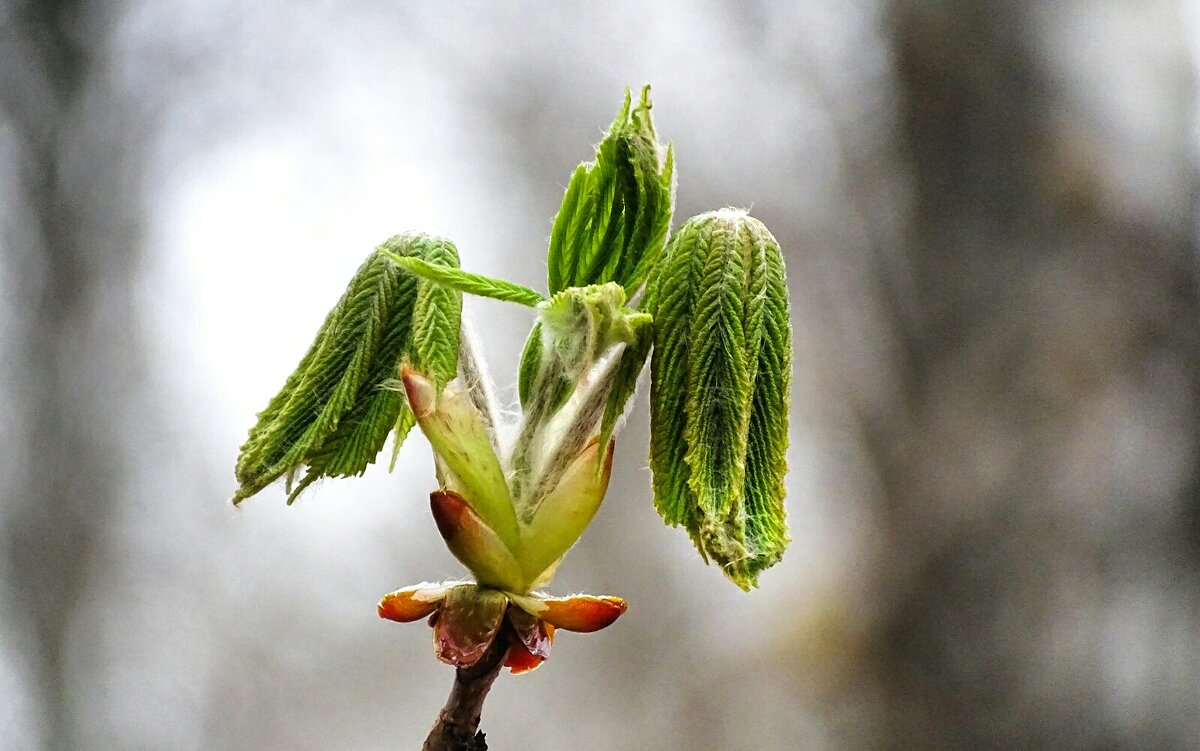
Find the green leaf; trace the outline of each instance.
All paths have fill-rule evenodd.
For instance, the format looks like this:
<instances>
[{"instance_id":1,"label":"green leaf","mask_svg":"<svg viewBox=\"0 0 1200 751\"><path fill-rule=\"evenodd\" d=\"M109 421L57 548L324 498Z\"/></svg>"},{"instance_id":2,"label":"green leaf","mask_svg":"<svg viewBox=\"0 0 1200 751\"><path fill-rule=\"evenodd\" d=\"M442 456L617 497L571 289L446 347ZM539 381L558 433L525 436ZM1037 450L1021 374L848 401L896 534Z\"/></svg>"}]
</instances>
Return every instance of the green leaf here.
<instances>
[{"instance_id":1,"label":"green leaf","mask_svg":"<svg viewBox=\"0 0 1200 751\"><path fill-rule=\"evenodd\" d=\"M617 342L633 341L633 325L640 322L638 313L623 308L625 292L618 284L611 283L563 290L537 306L539 318L531 335L536 334L540 340L536 345L528 342L522 360L522 380L529 383L523 390L528 398L522 400L535 420L543 420L557 412L570 397L582 374L596 362L606 348ZM527 372L536 366L536 371L530 376Z\"/></svg>"},{"instance_id":2,"label":"green leaf","mask_svg":"<svg viewBox=\"0 0 1200 751\"><path fill-rule=\"evenodd\" d=\"M754 582L758 573L779 561L789 543L783 501L785 495L786 451L788 444L788 417L790 409L791 331L785 272L778 246L763 226L746 224L765 237L755 238L755 247L763 250L763 263L757 267L763 271L761 320L754 330L758 332L754 392L748 436L745 474L746 544L747 557L735 563L733 576L736 580Z\"/></svg>"},{"instance_id":3,"label":"green leaf","mask_svg":"<svg viewBox=\"0 0 1200 751\"><path fill-rule=\"evenodd\" d=\"M580 165L573 173L551 233L547 259L549 290L553 294L569 288L615 281L625 288L628 297L634 296L663 250L673 208L674 192L674 153L668 146L664 159L650 115L649 86L643 88L640 102L634 107L628 89L623 106L605 137L597 147L594 162Z\"/></svg>"},{"instance_id":4,"label":"green leaf","mask_svg":"<svg viewBox=\"0 0 1200 751\"><path fill-rule=\"evenodd\" d=\"M404 257L386 248L382 248L378 251L409 272L447 288L461 292L504 301L517 303L527 307L533 307L546 299L541 294L529 288L512 282L463 271L455 267L439 265L417 257Z\"/></svg>"},{"instance_id":5,"label":"green leaf","mask_svg":"<svg viewBox=\"0 0 1200 751\"><path fill-rule=\"evenodd\" d=\"M422 278L413 313L411 359L413 367L433 380L439 390L456 375L461 329L462 296L459 290ZM457 271L459 260L456 250L451 243L429 244L422 259L400 257L401 261L415 261L448 274Z\"/></svg>"},{"instance_id":6,"label":"green leaf","mask_svg":"<svg viewBox=\"0 0 1200 751\"><path fill-rule=\"evenodd\" d=\"M408 273L382 255L374 252L355 274L342 298L328 315L308 353L259 417L241 450L235 471L240 485L233 498L236 504L283 476L291 477L307 466L304 476L290 494L289 503L318 478L359 475L375 460L389 433L395 430L397 447L412 424L403 395L394 386L403 357L427 358L442 378L453 378L454 358L446 352L457 352L460 301L429 292L441 289ZM390 238L382 247L397 255L423 257L437 263L457 263L457 255L451 242L415 233ZM422 330L414 332L414 318L420 319ZM412 352L418 342L422 351Z\"/></svg>"},{"instance_id":7,"label":"green leaf","mask_svg":"<svg viewBox=\"0 0 1200 751\"><path fill-rule=\"evenodd\" d=\"M402 403L393 428L393 446L391 458L389 462L389 472L394 471L401 447L408 434L416 424L416 419L406 400L402 399ZM383 388L390 390L402 388L400 383L393 384L389 382Z\"/></svg>"},{"instance_id":8,"label":"green leaf","mask_svg":"<svg viewBox=\"0 0 1200 751\"><path fill-rule=\"evenodd\" d=\"M702 272L712 230L711 224L693 219L683 225L671 239L653 284L656 295L652 312L654 316L654 350L651 362L651 443L650 464L652 469L655 504L665 521L672 525L684 524L694 535L696 523L693 517L692 496L688 486L690 470L684 459L687 450L685 405L687 401L689 378L689 341Z\"/></svg>"},{"instance_id":9,"label":"green leaf","mask_svg":"<svg viewBox=\"0 0 1200 751\"><path fill-rule=\"evenodd\" d=\"M690 470L689 487L703 515L723 518L737 500L742 485L752 379L745 359L746 335L742 325L743 299L746 279L745 258L735 236L737 229L723 222L713 222L711 228L689 337L688 390L685 411L687 422L685 437L688 449L685 460Z\"/></svg>"},{"instance_id":10,"label":"green leaf","mask_svg":"<svg viewBox=\"0 0 1200 751\"><path fill-rule=\"evenodd\" d=\"M518 394L521 405L526 408L530 403L532 396L535 380L540 369L542 350L541 322L535 322L525 344L520 361L518 380Z\"/></svg>"},{"instance_id":11,"label":"green leaf","mask_svg":"<svg viewBox=\"0 0 1200 751\"><path fill-rule=\"evenodd\" d=\"M587 164L580 164L573 173L552 228L547 259L548 287L552 294L570 286L568 282L576 273L573 265L578 256L572 241L578 236L591 213L589 202L594 202L595 194L590 192L591 170Z\"/></svg>"},{"instance_id":12,"label":"green leaf","mask_svg":"<svg viewBox=\"0 0 1200 751\"><path fill-rule=\"evenodd\" d=\"M626 410L627 404L636 391L638 380L653 344L654 336L653 324L648 321L636 329L636 337L634 342L626 346L613 377L601 424L600 443L605 446L615 431L618 422Z\"/></svg>"},{"instance_id":13,"label":"green leaf","mask_svg":"<svg viewBox=\"0 0 1200 751\"><path fill-rule=\"evenodd\" d=\"M675 186L673 144L668 144L665 159L657 181L658 190L648 190L647 200L649 207L639 214L638 225L633 247L644 247L649 250L640 254L627 254L628 264L619 274L619 278L631 295L648 278L651 268L660 258L666 242L673 213Z\"/></svg>"},{"instance_id":14,"label":"green leaf","mask_svg":"<svg viewBox=\"0 0 1200 751\"><path fill-rule=\"evenodd\" d=\"M790 323L782 254L776 241L761 223L738 210L727 209L695 217L684 224L672 239L653 284L654 350L651 367L651 457L656 505L668 523L686 527L704 558L716 561L730 579L746 590L756 584L758 573L778 561L788 542L783 504L791 359Z\"/></svg>"}]
</instances>

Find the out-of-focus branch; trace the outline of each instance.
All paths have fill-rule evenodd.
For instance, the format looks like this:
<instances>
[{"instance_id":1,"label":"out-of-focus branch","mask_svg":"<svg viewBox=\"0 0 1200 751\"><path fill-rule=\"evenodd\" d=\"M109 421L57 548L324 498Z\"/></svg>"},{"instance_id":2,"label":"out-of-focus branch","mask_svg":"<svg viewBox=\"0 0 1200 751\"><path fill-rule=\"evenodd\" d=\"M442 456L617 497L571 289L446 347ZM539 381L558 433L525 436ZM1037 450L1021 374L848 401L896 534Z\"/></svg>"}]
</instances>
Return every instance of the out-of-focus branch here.
<instances>
[{"instance_id":1,"label":"out-of-focus branch","mask_svg":"<svg viewBox=\"0 0 1200 751\"><path fill-rule=\"evenodd\" d=\"M83 155L112 152L97 143L104 131L79 113L87 90L90 54L106 42L95 33L79 33L91 5L83 0L50 0L38 3L18 3L4 12L4 42L0 51L0 127L23 155L6 175L5 200L17 210L4 212L5 271L11 275L6 293L16 296L6 357L16 411L24 434L9 437L37 449L38 462L12 468L0 493L4 519L0 527L0 562L8 586L0 610L29 636L27 681L18 692L31 709L25 744L30 748L77 748L79 721L71 697L71 680L67 657L74 612L97 540L95 530L113 493L115 454L91 407L65 395L104 390L102 356L118 350L104 333L95 334L87 317L105 290L120 298L123 276L109 286L89 269L113 267L115 261L84 227L85 221L101 222L104 209L93 205L87 218L78 199L82 183L120 184L126 161L112 158L103 168ZM104 332L127 330L126 319L108 319ZM25 235L8 234L9 223L28 227ZM134 245L122 237L119 246Z\"/></svg>"},{"instance_id":2,"label":"out-of-focus branch","mask_svg":"<svg viewBox=\"0 0 1200 751\"><path fill-rule=\"evenodd\" d=\"M447 701L422 747L423 751L484 751L487 747L482 733L478 732L483 704L500 670L509 646L509 635L505 627L496 637L480 661L471 667L457 669L453 686Z\"/></svg>"}]
</instances>

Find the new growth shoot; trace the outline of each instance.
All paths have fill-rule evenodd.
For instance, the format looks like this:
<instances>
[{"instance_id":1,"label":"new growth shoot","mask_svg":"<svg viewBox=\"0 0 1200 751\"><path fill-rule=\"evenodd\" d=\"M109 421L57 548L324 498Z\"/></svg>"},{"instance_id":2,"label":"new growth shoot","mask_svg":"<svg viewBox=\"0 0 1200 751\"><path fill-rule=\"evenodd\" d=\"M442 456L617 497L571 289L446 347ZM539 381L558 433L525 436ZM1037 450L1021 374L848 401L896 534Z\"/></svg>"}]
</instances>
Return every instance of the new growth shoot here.
<instances>
[{"instance_id":1,"label":"new growth shoot","mask_svg":"<svg viewBox=\"0 0 1200 751\"><path fill-rule=\"evenodd\" d=\"M543 590L602 504L611 474L615 439L643 368L650 362L651 463L654 503L667 524L684 527L701 554L743 590L755 587L759 573L779 560L788 542L783 504L791 362L788 296L780 247L764 226L741 209L722 209L691 218L670 234L675 190L674 151L657 140L647 86L636 103L629 96L590 161L573 172L549 239L547 293L462 270L454 243L419 233L397 234L368 255L293 373L259 416L237 459L235 505L283 478L290 504L317 479L360 475L377 460L391 434L394 454L417 425L433 448L436 480L431 483L430 508L445 544L471 575L463 581L417 584L385 595L377 607L380 617L402 622L431 617L437 658L458 668L455 689L425 748L471 748L482 701L501 663L515 673L531 671L548 658L556 628L585 633L607 627L627 609L618 597L554 597ZM519 424L505 431L481 357L463 333L462 294L466 293L531 307L532 327L519 361Z\"/></svg>"}]
</instances>

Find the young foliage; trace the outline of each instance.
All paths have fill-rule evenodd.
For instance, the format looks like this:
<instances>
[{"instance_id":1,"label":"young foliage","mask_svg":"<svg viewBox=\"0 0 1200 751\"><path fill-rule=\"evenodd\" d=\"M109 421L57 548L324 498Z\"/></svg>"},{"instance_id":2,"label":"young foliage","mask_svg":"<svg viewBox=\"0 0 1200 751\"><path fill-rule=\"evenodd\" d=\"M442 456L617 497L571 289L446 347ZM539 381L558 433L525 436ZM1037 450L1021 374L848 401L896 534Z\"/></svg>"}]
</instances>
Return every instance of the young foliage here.
<instances>
[{"instance_id":1,"label":"young foliage","mask_svg":"<svg viewBox=\"0 0 1200 751\"><path fill-rule=\"evenodd\" d=\"M233 500L237 504L286 474L290 478L307 466L304 477L289 494L289 503L317 478L360 475L375 459L393 428L399 443L413 422L403 395L392 385L399 375L399 365L406 356L441 385L455 377L461 312L461 294L411 275L380 253L373 253L355 274L342 298L327 316L314 341L293 374L260 414L240 452L235 471L239 484ZM396 256L418 258L435 267L458 267L458 254L451 241L411 232L391 238L380 249Z\"/></svg>"},{"instance_id":2,"label":"young foliage","mask_svg":"<svg viewBox=\"0 0 1200 751\"><path fill-rule=\"evenodd\" d=\"M599 426L612 383L612 373L624 348L638 340L638 332L646 325L650 316L626 308L624 291L617 283L565 289L538 305L538 320L534 327L537 343L527 343L521 365L519 381L525 419L514 445L512 456L513 499L519 504L537 503L540 489L551 488L576 452L583 447Z\"/></svg>"},{"instance_id":3,"label":"young foliage","mask_svg":"<svg viewBox=\"0 0 1200 751\"><path fill-rule=\"evenodd\" d=\"M637 327L633 341L627 344L611 377L611 383L603 414L601 428L601 443L607 442L614 433L629 401L636 391L640 375L653 345L654 335L654 326L650 320L646 320L643 324Z\"/></svg>"},{"instance_id":4,"label":"young foliage","mask_svg":"<svg viewBox=\"0 0 1200 751\"><path fill-rule=\"evenodd\" d=\"M393 236L360 267L293 374L259 416L236 461L236 504L286 475L292 500L316 479L360 474L375 460L390 432L397 451L409 431L418 425L433 451L437 487L429 494L432 517L449 550L471 573L475 581L423 584L394 591L378 603L379 616L404 623L430 617L438 659L460 668L456 687L426 747L449 748L477 728L481 700L501 664L516 673L531 671L549 656L555 628L588 633L608 626L627 609L620 597L551 597L542 592L603 502L611 475L617 429L647 361L651 357L651 464L655 505L668 523L685 526L704 559L714 561L743 590L756 586L758 573L778 561L788 542L783 503L791 359L788 301L781 250L764 226L741 210L726 209L692 218L667 242L674 201L674 156L656 140L647 86L635 106L627 90L623 107L589 162L575 169L554 222L547 255L549 296L512 282L462 271L452 242L416 233ZM537 316L520 359L518 382L521 415L507 432L480 354L461 318L463 292L534 308Z\"/></svg>"},{"instance_id":5,"label":"young foliage","mask_svg":"<svg viewBox=\"0 0 1200 751\"><path fill-rule=\"evenodd\" d=\"M551 233L547 260L549 289L552 295L568 288L611 282L620 283L629 299L636 294L663 249L672 216L674 185L674 156L669 145L663 157L650 115L649 86L643 88L640 101L631 109L631 96L627 89L624 105L596 151L595 162L579 165L572 176Z\"/></svg>"},{"instance_id":6,"label":"young foliage","mask_svg":"<svg viewBox=\"0 0 1200 751\"><path fill-rule=\"evenodd\" d=\"M756 585L758 573L778 561L788 542L783 505L790 378L790 325L784 269L779 246L763 225L742 211L727 209L695 217L684 224L671 240L654 284L654 351L651 367L651 455L656 505L667 523L685 525L702 555L719 563L729 578L745 590Z\"/></svg>"},{"instance_id":7,"label":"young foliage","mask_svg":"<svg viewBox=\"0 0 1200 751\"><path fill-rule=\"evenodd\" d=\"M431 508L454 554L491 584L517 590L549 576L602 499L612 457L612 439L651 351L651 458L655 502L667 523L684 525L705 559L715 560L737 585L750 589L761 571L778 560L788 542L783 507L790 357L790 323L781 252L766 228L743 212L727 209L693 218L667 243L674 198L674 152L657 141L647 86L636 105L629 94L592 161L575 169L552 227L547 259L549 296L512 282L462 271L453 243L419 234L401 234L379 247L359 270L292 376L259 417L238 457L236 503L286 475L291 499L318 478L362 474L392 432L396 449L418 423L434 448L439 484ZM502 446L485 374L462 333L461 296L463 292L536 308L537 317L521 357L517 387L523 413L513 441ZM638 311L628 306L645 284Z\"/></svg>"}]
</instances>

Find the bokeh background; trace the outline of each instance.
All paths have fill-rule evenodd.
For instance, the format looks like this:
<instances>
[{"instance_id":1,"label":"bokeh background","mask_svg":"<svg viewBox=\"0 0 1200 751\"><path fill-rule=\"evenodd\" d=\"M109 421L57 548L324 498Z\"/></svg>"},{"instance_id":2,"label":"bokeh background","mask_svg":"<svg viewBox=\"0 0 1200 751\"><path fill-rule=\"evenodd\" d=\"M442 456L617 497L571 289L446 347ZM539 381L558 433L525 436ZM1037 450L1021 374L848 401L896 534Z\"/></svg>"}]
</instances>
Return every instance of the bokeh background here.
<instances>
[{"instance_id":1,"label":"bokeh background","mask_svg":"<svg viewBox=\"0 0 1200 751\"><path fill-rule=\"evenodd\" d=\"M794 545L748 596L701 563L683 533L661 525L650 501L644 392L619 442L616 478L597 520L563 568L554 590L622 594L632 607L614 627L593 636L562 635L550 663L527 677L500 677L482 723L494 749L1200 749L1200 321L1196 88L1200 17L1197 0L810 0L803 2L412 3L197 0L3 0L0 16L0 749L416 749L453 677L432 658L428 629L379 621L373 605L384 591L460 573L428 518L429 450L415 433L394 475L377 466L359 480L324 483L288 509L276 487L234 510L232 462L255 414L284 379L356 267L377 242L409 228L449 235L471 269L542 287L545 241L567 177L615 115L625 86L653 83L657 128L676 145L679 181L676 221L725 204L752 208L785 248L794 315L796 357L788 498ZM474 299L467 303L505 396L512 400L516 354L530 323L527 310Z\"/></svg>"}]
</instances>

